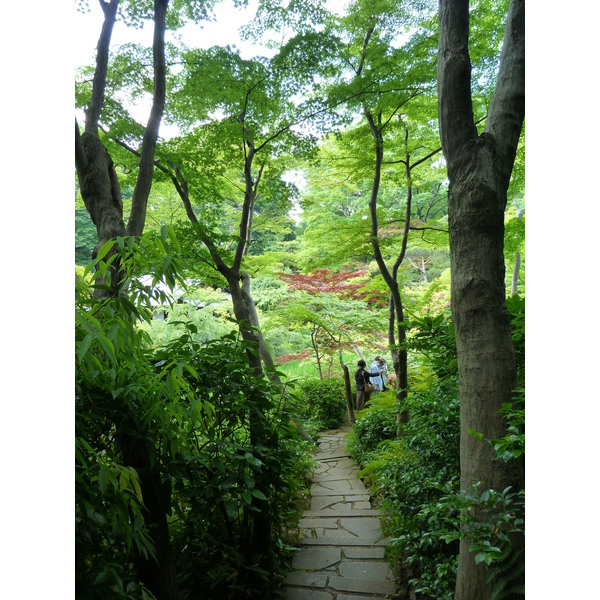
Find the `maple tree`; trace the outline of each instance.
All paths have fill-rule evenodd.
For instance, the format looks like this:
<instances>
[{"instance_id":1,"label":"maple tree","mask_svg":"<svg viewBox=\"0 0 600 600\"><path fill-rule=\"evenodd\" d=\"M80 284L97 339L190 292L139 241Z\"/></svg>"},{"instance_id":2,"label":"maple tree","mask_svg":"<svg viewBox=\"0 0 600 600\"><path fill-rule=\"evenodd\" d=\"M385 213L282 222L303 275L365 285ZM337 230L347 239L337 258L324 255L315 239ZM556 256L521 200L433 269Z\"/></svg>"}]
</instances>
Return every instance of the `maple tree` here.
<instances>
[{"instance_id":1,"label":"maple tree","mask_svg":"<svg viewBox=\"0 0 600 600\"><path fill-rule=\"evenodd\" d=\"M313 295L321 293L332 293L343 299L364 300L367 304L381 306L387 304L387 296L380 290L367 288L367 282L351 282L369 275L367 270L361 270L349 272L341 271L337 273L321 267L308 274L296 273L278 273L279 277L287 284L289 289L294 291L301 290Z\"/></svg>"}]
</instances>

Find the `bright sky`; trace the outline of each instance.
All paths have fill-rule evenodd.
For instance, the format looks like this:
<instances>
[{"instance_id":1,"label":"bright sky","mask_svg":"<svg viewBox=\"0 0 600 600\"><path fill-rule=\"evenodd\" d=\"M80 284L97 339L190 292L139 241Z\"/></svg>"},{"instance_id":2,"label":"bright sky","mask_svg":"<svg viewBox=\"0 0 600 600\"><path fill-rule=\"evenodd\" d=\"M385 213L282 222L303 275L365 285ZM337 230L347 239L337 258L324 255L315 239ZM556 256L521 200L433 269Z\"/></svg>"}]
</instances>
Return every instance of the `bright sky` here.
<instances>
[{"instance_id":1,"label":"bright sky","mask_svg":"<svg viewBox=\"0 0 600 600\"><path fill-rule=\"evenodd\" d=\"M236 44L246 58L253 54L266 52L262 48L246 42L242 44L238 34L239 27L245 24L253 17L256 10L257 0L250 0L247 9L235 9L231 0L226 0L217 5L214 10L216 21L199 24L189 24L178 32L185 40L197 47L208 48L214 45ZM85 14L77 13L75 21L74 49L76 65L82 65L88 63L95 58L96 47L103 20L103 14L98 2L90 2L91 12ZM114 27L111 41L111 45L117 45L134 41L152 45L153 25L150 21L142 30L136 30L125 26L119 19ZM167 32L167 39L173 39L173 32Z\"/></svg>"},{"instance_id":2,"label":"bright sky","mask_svg":"<svg viewBox=\"0 0 600 600\"><path fill-rule=\"evenodd\" d=\"M189 23L177 32L167 31L166 36L167 41L175 41L180 36L189 46L208 48L217 45L236 45L244 58L249 58L258 54L267 55L271 52L262 46L242 41L238 32L239 28L249 22L254 16L258 0L250 0L247 8L234 8L232 0L226 0L217 5L214 10L215 20L199 23ZM90 6L91 11L84 14L77 12L75 17L74 54L75 66L93 65L95 61L97 43L104 17L98 2L91 1ZM153 23L148 21L142 30L125 26L123 22L118 19L114 26L111 42L111 48L126 43L134 42L152 46ZM149 116L151 105L151 97L139 99L135 106L130 106L130 112L140 123L145 123ZM177 128L162 122L160 128L160 137L167 138L178 133ZM78 119L83 120L83 115L78 113Z\"/></svg>"}]
</instances>

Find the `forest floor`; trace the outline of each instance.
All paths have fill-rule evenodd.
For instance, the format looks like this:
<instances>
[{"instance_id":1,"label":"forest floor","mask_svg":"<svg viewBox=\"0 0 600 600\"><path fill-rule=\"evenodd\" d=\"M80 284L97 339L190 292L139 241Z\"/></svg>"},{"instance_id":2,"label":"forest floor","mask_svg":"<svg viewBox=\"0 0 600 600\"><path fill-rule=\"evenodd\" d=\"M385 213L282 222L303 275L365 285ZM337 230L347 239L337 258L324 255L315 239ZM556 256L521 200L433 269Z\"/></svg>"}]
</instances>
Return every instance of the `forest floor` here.
<instances>
[{"instance_id":1,"label":"forest floor","mask_svg":"<svg viewBox=\"0 0 600 600\"><path fill-rule=\"evenodd\" d=\"M312 480L310 509L305 511L299 523L302 533L299 550L293 558L292 569L285 580L283 597L287 600L354 600L394 598L395 590L393 574L385 558L385 546L387 541L380 530L379 511L371 506L369 493L357 475L359 468L351 458L347 449L345 437L351 428L343 427L337 430L321 433L319 440L319 449L315 456L319 465Z\"/></svg>"}]
</instances>

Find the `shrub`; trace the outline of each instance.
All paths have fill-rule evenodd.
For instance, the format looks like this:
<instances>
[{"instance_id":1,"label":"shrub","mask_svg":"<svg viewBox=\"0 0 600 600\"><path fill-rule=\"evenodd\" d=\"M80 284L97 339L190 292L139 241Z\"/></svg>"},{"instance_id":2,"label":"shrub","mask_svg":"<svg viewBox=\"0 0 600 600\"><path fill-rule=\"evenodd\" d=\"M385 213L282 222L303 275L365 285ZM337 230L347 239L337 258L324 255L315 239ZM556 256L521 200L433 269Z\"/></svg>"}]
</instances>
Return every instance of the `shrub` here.
<instances>
[{"instance_id":1,"label":"shrub","mask_svg":"<svg viewBox=\"0 0 600 600\"><path fill-rule=\"evenodd\" d=\"M294 392L293 408L298 416L304 421L313 422L319 430L324 430L336 428L344 421L346 414L346 405L344 380L331 378L322 380L316 379L305 380L299 384Z\"/></svg>"},{"instance_id":2,"label":"shrub","mask_svg":"<svg viewBox=\"0 0 600 600\"><path fill-rule=\"evenodd\" d=\"M389 440L395 438L397 429L396 418L396 407L392 405L384 407L375 406L366 410L365 414L358 418L348 439L348 446L353 457L361 464L365 464L367 460L367 456L373 451L385 440Z\"/></svg>"},{"instance_id":3,"label":"shrub","mask_svg":"<svg viewBox=\"0 0 600 600\"><path fill-rule=\"evenodd\" d=\"M456 378L448 377L438 381L436 386L422 393L409 394L405 406L411 415L409 421L402 426L401 438L396 438L395 409L376 406L367 410L365 416L358 419L350 438L349 445L352 456L365 466L360 475L367 480L381 504L385 516L382 525L384 533L391 538L389 549L390 557L405 581L414 587L422 598L435 598L439 600L451 600L455 583L458 541L445 542L458 530L458 510L452 496L458 489L459 457L459 407Z\"/></svg>"},{"instance_id":4,"label":"shrub","mask_svg":"<svg viewBox=\"0 0 600 600\"><path fill-rule=\"evenodd\" d=\"M143 600L155 597L140 584L141 572L162 574L166 564L178 579L181 600L197 597L225 597L265 598L279 584L291 553L284 534L295 522L312 464L306 442L300 440L291 424L278 388L252 370L246 356L247 345L235 331L215 341L200 343L197 326L191 321L168 321L171 330L160 344L138 325L151 320L153 304L168 300L130 275L116 297L93 298L94 274L90 279L76 279L75 366L75 516L76 594L79 599L116 598ZM123 270L137 275L136 239L117 240ZM262 543L263 556L271 556L269 572L261 565L256 533L270 530L273 536ZM175 260L163 261L171 269L156 276L173 286ZM174 565L161 561L161 549L171 546ZM107 267L100 256L95 262L105 273ZM164 525L161 535L161 544L156 544L158 526ZM264 528L263 514L269 516L268 529ZM138 244L150 243L144 235Z\"/></svg>"}]
</instances>

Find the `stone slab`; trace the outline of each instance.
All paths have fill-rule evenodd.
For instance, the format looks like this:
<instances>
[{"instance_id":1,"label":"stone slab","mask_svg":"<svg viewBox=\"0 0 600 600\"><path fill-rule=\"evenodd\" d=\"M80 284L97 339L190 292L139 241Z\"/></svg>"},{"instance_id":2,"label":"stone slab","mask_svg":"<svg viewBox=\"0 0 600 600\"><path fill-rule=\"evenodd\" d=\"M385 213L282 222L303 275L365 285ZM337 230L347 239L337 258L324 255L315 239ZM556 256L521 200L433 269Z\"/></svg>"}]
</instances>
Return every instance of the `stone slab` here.
<instances>
[{"instance_id":1,"label":"stone slab","mask_svg":"<svg viewBox=\"0 0 600 600\"><path fill-rule=\"evenodd\" d=\"M336 597L337 600L365 600L369 599L386 600L390 598L390 595L369 594L363 595L349 594L351 595L345 594L338 594Z\"/></svg>"},{"instance_id":2,"label":"stone slab","mask_svg":"<svg viewBox=\"0 0 600 600\"><path fill-rule=\"evenodd\" d=\"M338 547L349 546L385 546L388 540L384 539L366 539L355 537L335 536L321 536L317 535L317 537L303 538L300 542L305 545L314 545Z\"/></svg>"},{"instance_id":3,"label":"stone slab","mask_svg":"<svg viewBox=\"0 0 600 600\"><path fill-rule=\"evenodd\" d=\"M295 571L291 571L287 576L285 582L286 585L291 585L315 588L323 588L326 586L329 575L325 573L319 572Z\"/></svg>"},{"instance_id":4,"label":"stone slab","mask_svg":"<svg viewBox=\"0 0 600 600\"><path fill-rule=\"evenodd\" d=\"M361 481L357 479L358 468L353 470L347 469L336 469L336 472L327 471L322 473L323 474L314 475L312 481L315 482L327 482L340 480Z\"/></svg>"},{"instance_id":5,"label":"stone slab","mask_svg":"<svg viewBox=\"0 0 600 600\"><path fill-rule=\"evenodd\" d=\"M321 510L308 510L303 512L303 517L325 517L329 518L336 517L379 517L380 511L372 508L368 509L353 509L351 506L340 510L336 510L332 508Z\"/></svg>"},{"instance_id":6,"label":"stone slab","mask_svg":"<svg viewBox=\"0 0 600 600\"><path fill-rule=\"evenodd\" d=\"M292 562L292 568L302 570L318 570L327 568L338 563L341 559L342 552L340 548L334 547L302 547L294 556Z\"/></svg>"},{"instance_id":7,"label":"stone slab","mask_svg":"<svg viewBox=\"0 0 600 600\"><path fill-rule=\"evenodd\" d=\"M283 596L285 600L332 600L333 597L332 593L316 589L298 588L293 588L284 588Z\"/></svg>"},{"instance_id":8,"label":"stone slab","mask_svg":"<svg viewBox=\"0 0 600 600\"><path fill-rule=\"evenodd\" d=\"M350 577L329 576L328 586L339 591L346 591L358 593L371 593L384 595L395 593L395 586L392 581L386 580L382 580L376 581L363 579L355 577L349 578Z\"/></svg>"},{"instance_id":9,"label":"stone slab","mask_svg":"<svg viewBox=\"0 0 600 600\"><path fill-rule=\"evenodd\" d=\"M367 580L373 580L378 581L387 579L392 580L393 575L387 562L381 561L342 561L339 566L339 575L343 577L356 578Z\"/></svg>"},{"instance_id":10,"label":"stone slab","mask_svg":"<svg viewBox=\"0 0 600 600\"><path fill-rule=\"evenodd\" d=\"M350 518L341 518L340 523L341 527L354 534L360 537L367 537L379 534L381 536L380 520L376 517L352 517Z\"/></svg>"},{"instance_id":11,"label":"stone slab","mask_svg":"<svg viewBox=\"0 0 600 600\"><path fill-rule=\"evenodd\" d=\"M348 548L344 550L344 554L345 558L350 559L383 559L385 555L385 548L380 546L378 547L358 547Z\"/></svg>"},{"instance_id":12,"label":"stone slab","mask_svg":"<svg viewBox=\"0 0 600 600\"><path fill-rule=\"evenodd\" d=\"M310 511L321 511L323 516L329 516L328 511L349 515L354 514L356 510L367 510L371 509L371 505L369 501L351 502L347 501L347 498L336 496L319 496L311 498Z\"/></svg>"},{"instance_id":13,"label":"stone slab","mask_svg":"<svg viewBox=\"0 0 600 600\"><path fill-rule=\"evenodd\" d=\"M317 470L321 469L336 468L347 468L345 469L353 468L357 468L356 463L352 459L348 457L334 459L330 458L325 462L323 462L317 466Z\"/></svg>"},{"instance_id":14,"label":"stone slab","mask_svg":"<svg viewBox=\"0 0 600 600\"><path fill-rule=\"evenodd\" d=\"M299 521L298 525L303 528L339 528L338 520L331 517L302 517Z\"/></svg>"},{"instance_id":15,"label":"stone slab","mask_svg":"<svg viewBox=\"0 0 600 600\"><path fill-rule=\"evenodd\" d=\"M314 496L357 494L364 496L368 499L369 495L364 485L358 485L362 482L354 482L343 479L341 480L320 482L314 483L311 487L311 495Z\"/></svg>"}]
</instances>

